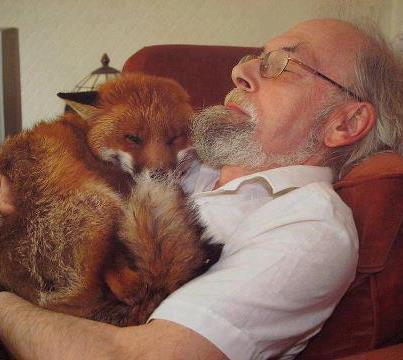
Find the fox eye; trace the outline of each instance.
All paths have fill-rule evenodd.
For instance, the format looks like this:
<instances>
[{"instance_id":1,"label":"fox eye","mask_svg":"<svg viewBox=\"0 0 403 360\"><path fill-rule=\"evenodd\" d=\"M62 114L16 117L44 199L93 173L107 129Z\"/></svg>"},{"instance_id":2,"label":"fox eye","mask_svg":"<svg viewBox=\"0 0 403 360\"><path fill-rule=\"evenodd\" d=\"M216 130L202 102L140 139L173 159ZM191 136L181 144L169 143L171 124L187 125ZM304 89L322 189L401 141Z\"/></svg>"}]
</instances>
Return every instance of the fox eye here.
<instances>
[{"instance_id":1,"label":"fox eye","mask_svg":"<svg viewBox=\"0 0 403 360\"><path fill-rule=\"evenodd\" d=\"M143 143L143 139L138 136L129 134L130 135L126 135L126 139L127 139L132 142L136 144L141 145Z\"/></svg>"},{"instance_id":2,"label":"fox eye","mask_svg":"<svg viewBox=\"0 0 403 360\"><path fill-rule=\"evenodd\" d=\"M186 141L186 136L184 135L179 135L171 138L166 142L168 146L175 145L183 145Z\"/></svg>"},{"instance_id":3,"label":"fox eye","mask_svg":"<svg viewBox=\"0 0 403 360\"><path fill-rule=\"evenodd\" d=\"M168 145L172 145L174 142L176 138L176 137L177 136L173 137L167 140L166 143Z\"/></svg>"}]
</instances>

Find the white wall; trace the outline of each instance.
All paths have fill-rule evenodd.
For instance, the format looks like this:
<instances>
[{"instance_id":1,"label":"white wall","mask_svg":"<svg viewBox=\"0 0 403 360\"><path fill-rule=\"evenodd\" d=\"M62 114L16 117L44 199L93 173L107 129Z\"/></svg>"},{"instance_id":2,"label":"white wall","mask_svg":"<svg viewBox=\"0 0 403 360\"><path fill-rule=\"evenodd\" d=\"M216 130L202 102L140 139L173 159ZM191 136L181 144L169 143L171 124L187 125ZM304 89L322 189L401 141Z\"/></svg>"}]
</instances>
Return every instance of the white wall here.
<instances>
[{"instance_id":1,"label":"white wall","mask_svg":"<svg viewBox=\"0 0 403 360\"><path fill-rule=\"evenodd\" d=\"M148 45L170 43L243 45L248 46L261 46L265 40L302 20L317 17L341 17L349 19L369 17L379 24L388 35L397 27L390 21L393 8L399 1L393 0L177 0L0 0L0 27L19 27L20 44L23 127L30 127L37 120L51 117L63 111L63 103L54 95L60 91L70 91L76 83L100 65L99 60L103 52L107 52L111 59L111 66L120 69L127 58L138 49Z\"/></svg>"}]
</instances>

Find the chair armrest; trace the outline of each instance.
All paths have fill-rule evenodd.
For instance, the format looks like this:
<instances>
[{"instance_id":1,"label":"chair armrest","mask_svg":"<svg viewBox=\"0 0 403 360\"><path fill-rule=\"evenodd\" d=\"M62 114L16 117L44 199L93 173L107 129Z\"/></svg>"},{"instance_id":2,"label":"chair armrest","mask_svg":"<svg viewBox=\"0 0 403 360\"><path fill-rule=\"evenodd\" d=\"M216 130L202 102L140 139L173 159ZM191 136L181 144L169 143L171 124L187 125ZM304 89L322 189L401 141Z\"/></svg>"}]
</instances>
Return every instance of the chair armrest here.
<instances>
[{"instance_id":1,"label":"chair armrest","mask_svg":"<svg viewBox=\"0 0 403 360\"><path fill-rule=\"evenodd\" d=\"M361 353L346 357L341 358L338 360L386 360L384 359L391 360L399 360L403 359L403 343L401 344L395 345L367 352Z\"/></svg>"}]
</instances>

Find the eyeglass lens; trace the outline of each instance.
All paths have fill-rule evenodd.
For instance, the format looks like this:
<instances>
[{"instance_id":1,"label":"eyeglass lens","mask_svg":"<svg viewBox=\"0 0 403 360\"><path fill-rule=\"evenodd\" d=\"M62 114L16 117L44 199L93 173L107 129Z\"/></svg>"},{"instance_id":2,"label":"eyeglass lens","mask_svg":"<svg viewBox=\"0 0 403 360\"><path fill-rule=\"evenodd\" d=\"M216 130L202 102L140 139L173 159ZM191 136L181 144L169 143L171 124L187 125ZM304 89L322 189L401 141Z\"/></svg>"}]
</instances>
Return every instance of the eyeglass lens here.
<instances>
[{"instance_id":1,"label":"eyeglass lens","mask_svg":"<svg viewBox=\"0 0 403 360\"><path fill-rule=\"evenodd\" d=\"M288 59L288 53L280 50L278 51L273 51L266 54L262 60L260 68L261 75L267 78L274 78L280 75L287 65Z\"/></svg>"},{"instance_id":2,"label":"eyeglass lens","mask_svg":"<svg viewBox=\"0 0 403 360\"><path fill-rule=\"evenodd\" d=\"M285 68L287 64L288 60L288 55L286 51L277 50L265 54L261 57L251 54L246 55L240 59L239 63L241 64L250 61L254 59L261 58L260 68L260 72L263 77L268 78L274 78L280 75Z\"/></svg>"}]
</instances>

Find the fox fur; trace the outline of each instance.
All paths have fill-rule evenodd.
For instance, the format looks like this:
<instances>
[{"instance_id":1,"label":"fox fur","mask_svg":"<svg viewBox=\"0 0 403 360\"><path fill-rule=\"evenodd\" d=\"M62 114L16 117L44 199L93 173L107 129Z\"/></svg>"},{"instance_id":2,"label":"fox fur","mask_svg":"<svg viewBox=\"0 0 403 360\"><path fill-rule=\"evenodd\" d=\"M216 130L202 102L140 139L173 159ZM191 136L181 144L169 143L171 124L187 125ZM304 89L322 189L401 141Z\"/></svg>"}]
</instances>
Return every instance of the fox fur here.
<instances>
[{"instance_id":1,"label":"fox fur","mask_svg":"<svg viewBox=\"0 0 403 360\"><path fill-rule=\"evenodd\" d=\"M2 217L0 225L0 286L46 308L121 326L144 323L151 313L166 296L191 279L205 271L218 260L222 246L210 242L198 220L197 210L180 188L176 159L179 151L188 146L189 123L192 112L187 93L177 82L167 79L138 74L123 76L119 79L105 84L98 91L98 101L96 107L70 103L77 113L63 115L51 122L41 122L32 129L7 139L0 149L0 172L11 180L17 210L15 214Z\"/></svg>"}]
</instances>

